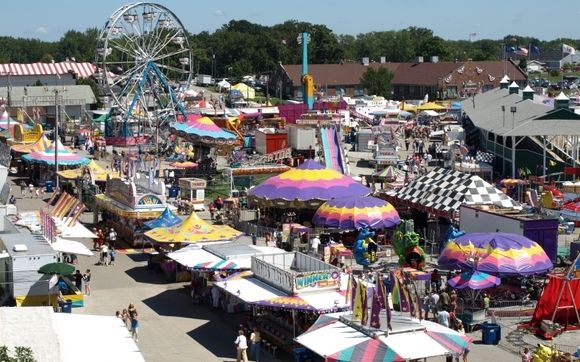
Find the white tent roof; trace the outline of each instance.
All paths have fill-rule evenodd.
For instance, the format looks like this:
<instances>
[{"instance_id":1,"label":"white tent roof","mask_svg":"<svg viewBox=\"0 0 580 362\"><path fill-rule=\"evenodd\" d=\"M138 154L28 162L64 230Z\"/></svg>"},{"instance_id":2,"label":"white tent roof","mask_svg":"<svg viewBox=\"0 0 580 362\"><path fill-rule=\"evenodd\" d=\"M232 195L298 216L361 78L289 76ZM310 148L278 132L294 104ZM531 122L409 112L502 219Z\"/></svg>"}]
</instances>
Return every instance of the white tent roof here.
<instances>
[{"instance_id":1,"label":"white tent roof","mask_svg":"<svg viewBox=\"0 0 580 362\"><path fill-rule=\"evenodd\" d=\"M216 269L220 269L218 263L223 261L224 262L236 264L236 269L251 269L251 256L246 255L234 256L226 260L202 248L188 248L167 254L167 256L187 268L194 268L201 264L216 264ZM255 249L255 255L279 254L287 252L285 250L274 247L248 245L249 248Z\"/></svg>"},{"instance_id":2,"label":"white tent roof","mask_svg":"<svg viewBox=\"0 0 580 362\"><path fill-rule=\"evenodd\" d=\"M51 307L28 307L24 308L0 308L0 341L2 345L7 345L12 351L15 346L27 346L32 349L37 362L51 362L55 361L68 362L76 362L80 359L87 362L112 360L129 361L145 361L137 346L130 336L129 332L120 319L113 316L102 316L62 313L54 313Z\"/></svg>"},{"instance_id":3,"label":"white tent roof","mask_svg":"<svg viewBox=\"0 0 580 362\"><path fill-rule=\"evenodd\" d=\"M93 252L83 244L77 241L60 238L57 238L57 241L49 245L55 250L55 251L72 254L90 256L94 256Z\"/></svg>"},{"instance_id":4,"label":"white tent roof","mask_svg":"<svg viewBox=\"0 0 580 362\"><path fill-rule=\"evenodd\" d=\"M288 295L284 292L279 290L253 277L251 278L246 278L217 282L214 284L230 294L235 295L246 303L250 303Z\"/></svg>"},{"instance_id":5,"label":"white tent roof","mask_svg":"<svg viewBox=\"0 0 580 362\"><path fill-rule=\"evenodd\" d=\"M231 88L231 84L227 81L225 79L221 80L221 81L217 83L218 87L222 88L226 88L227 89Z\"/></svg>"},{"instance_id":6,"label":"white tent roof","mask_svg":"<svg viewBox=\"0 0 580 362\"><path fill-rule=\"evenodd\" d=\"M388 336L382 336L378 339L402 357L408 360L420 359L446 355L451 352L427 334L425 330L441 332L447 334L459 334L451 329L430 322L426 322L411 318L398 312L394 312L391 321L393 329ZM350 318L349 313L334 313L325 315L318 318L336 318L335 323L325 324L318 328L314 327L310 330L295 338L297 342L321 356L328 356L369 340L370 336L338 320L341 314ZM384 322L385 315L383 310L381 317ZM321 343L321 341L332 341L332 343Z\"/></svg>"}]
</instances>

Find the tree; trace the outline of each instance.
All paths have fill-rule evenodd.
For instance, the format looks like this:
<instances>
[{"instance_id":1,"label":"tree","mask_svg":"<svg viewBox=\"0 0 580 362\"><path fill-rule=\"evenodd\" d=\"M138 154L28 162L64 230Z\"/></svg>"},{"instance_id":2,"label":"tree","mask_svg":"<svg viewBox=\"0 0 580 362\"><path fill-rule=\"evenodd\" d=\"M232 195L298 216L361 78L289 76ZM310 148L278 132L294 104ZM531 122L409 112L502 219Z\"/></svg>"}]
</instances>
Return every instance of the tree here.
<instances>
[{"instance_id":1,"label":"tree","mask_svg":"<svg viewBox=\"0 0 580 362\"><path fill-rule=\"evenodd\" d=\"M392 72L385 68L380 68L376 69L369 67L366 72L362 75L361 79L361 83L365 89L368 94L373 94L382 96L388 99L392 98L392 86L391 82L394 76Z\"/></svg>"},{"instance_id":2,"label":"tree","mask_svg":"<svg viewBox=\"0 0 580 362\"><path fill-rule=\"evenodd\" d=\"M15 351L12 357L7 346L0 346L0 361L5 362L36 362L32 349L29 347L16 346L14 349Z\"/></svg>"}]
</instances>

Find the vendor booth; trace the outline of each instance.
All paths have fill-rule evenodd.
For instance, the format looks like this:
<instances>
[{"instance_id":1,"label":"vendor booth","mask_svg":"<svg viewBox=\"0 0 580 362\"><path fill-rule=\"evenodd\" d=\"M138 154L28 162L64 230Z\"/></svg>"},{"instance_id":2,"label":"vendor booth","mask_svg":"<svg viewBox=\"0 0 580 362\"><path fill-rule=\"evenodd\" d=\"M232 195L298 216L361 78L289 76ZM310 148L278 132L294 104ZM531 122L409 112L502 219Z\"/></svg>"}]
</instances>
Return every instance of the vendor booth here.
<instances>
[{"instance_id":1,"label":"vendor booth","mask_svg":"<svg viewBox=\"0 0 580 362\"><path fill-rule=\"evenodd\" d=\"M342 278L340 269L307 255L296 252L287 253L252 256L251 261L251 273L246 273L241 276L236 276L214 283L231 299L239 300L254 307L255 325L260 331L263 339L280 349L291 352L293 348L293 338L309 327L318 314L349 309L349 303L346 299L346 280Z\"/></svg>"},{"instance_id":2,"label":"vendor booth","mask_svg":"<svg viewBox=\"0 0 580 362\"><path fill-rule=\"evenodd\" d=\"M184 202L188 210L186 211L201 211L205 210L204 202L205 196L205 190L207 186L207 181L203 179L195 178L179 178L179 199Z\"/></svg>"},{"instance_id":3,"label":"vendor booth","mask_svg":"<svg viewBox=\"0 0 580 362\"><path fill-rule=\"evenodd\" d=\"M98 219L99 210L103 212L103 220L109 227L114 227L120 238L125 240L134 245L142 240L137 237L144 221L155 219L161 215L166 208L175 209L172 205L166 204L165 185L163 181L158 179L152 180L137 173L133 181L125 181L121 179L109 179L106 183L105 193L96 195L95 200L96 205L94 218L96 223Z\"/></svg>"}]
</instances>

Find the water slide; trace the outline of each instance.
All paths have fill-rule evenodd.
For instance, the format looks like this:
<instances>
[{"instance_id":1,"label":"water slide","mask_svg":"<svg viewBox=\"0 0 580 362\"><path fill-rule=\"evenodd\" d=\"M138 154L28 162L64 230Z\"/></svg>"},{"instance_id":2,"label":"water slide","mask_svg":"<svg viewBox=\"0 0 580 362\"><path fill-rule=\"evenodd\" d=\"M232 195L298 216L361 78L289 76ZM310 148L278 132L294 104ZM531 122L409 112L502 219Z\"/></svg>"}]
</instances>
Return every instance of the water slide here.
<instances>
[{"instance_id":1,"label":"water slide","mask_svg":"<svg viewBox=\"0 0 580 362\"><path fill-rule=\"evenodd\" d=\"M320 127L320 141L326 167L339 171L343 174L348 174L344 157L344 153L338 131L335 127Z\"/></svg>"}]
</instances>

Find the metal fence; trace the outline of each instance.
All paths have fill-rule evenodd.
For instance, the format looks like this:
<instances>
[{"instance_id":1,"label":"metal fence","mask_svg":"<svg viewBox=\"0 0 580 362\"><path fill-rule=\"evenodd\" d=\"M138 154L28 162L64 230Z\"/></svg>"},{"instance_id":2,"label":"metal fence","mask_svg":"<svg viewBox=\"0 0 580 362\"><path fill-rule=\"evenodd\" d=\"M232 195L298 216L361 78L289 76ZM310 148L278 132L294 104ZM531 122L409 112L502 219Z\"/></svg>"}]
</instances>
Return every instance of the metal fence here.
<instances>
[{"instance_id":1,"label":"metal fence","mask_svg":"<svg viewBox=\"0 0 580 362\"><path fill-rule=\"evenodd\" d=\"M252 233L256 235L259 238L264 237L268 234L272 235L277 229L275 228L267 227L255 224L248 221L239 221L235 226L235 228L243 232L248 235Z\"/></svg>"}]
</instances>

